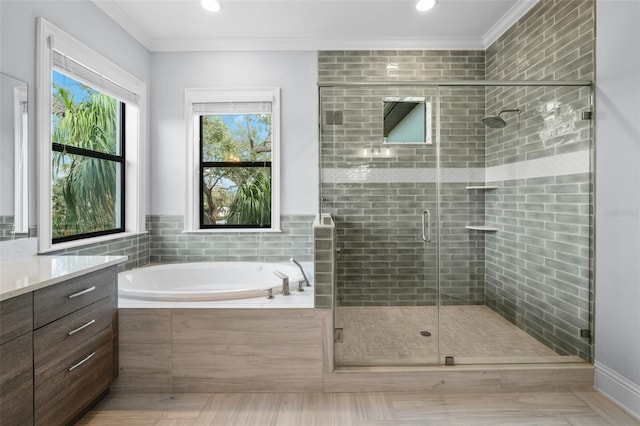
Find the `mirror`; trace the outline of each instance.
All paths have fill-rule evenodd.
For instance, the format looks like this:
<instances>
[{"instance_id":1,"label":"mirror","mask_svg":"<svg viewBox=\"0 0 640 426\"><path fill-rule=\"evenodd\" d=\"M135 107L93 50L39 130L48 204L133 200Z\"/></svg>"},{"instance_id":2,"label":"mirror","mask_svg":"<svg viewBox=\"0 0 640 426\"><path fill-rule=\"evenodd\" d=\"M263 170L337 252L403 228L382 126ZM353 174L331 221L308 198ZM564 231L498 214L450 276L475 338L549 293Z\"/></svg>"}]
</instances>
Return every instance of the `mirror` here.
<instances>
[{"instance_id":1,"label":"mirror","mask_svg":"<svg viewBox=\"0 0 640 426\"><path fill-rule=\"evenodd\" d=\"M26 237L28 233L28 92L26 83L1 73L0 74L0 148L2 153L0 160L0 241Z\"/></svg>"},{"instance_id":2,"label":"mirror","mask_svg":"<svg viewBox=\"0 0 640 426\"><path fill-rule=\"evenodd\" d=\"M431 144L432 140L431 133L432 111L430 99L422 97L385 97L383 100L383 143L388 144Z\"/></svg>"}]
</instances>

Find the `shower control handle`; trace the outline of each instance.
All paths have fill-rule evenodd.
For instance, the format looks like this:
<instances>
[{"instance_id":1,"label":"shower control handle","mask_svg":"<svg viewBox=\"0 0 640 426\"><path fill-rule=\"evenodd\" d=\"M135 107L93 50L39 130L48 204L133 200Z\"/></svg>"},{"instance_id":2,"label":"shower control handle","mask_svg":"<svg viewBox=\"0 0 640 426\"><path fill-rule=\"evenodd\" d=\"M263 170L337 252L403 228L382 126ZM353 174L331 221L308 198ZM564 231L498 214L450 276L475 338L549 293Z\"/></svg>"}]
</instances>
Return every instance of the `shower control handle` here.
<instances>
[{"instance_id":1,"label":"shower control handle","mask_svg":"<svg viewBox=\"0 0 640 426\"><path fill-rule=\"evenodd\" d=\"M430 211L428 209L424 209L422 213L422 235L423 241L427 242L431 242L432 238L431 219Z\"/></svg>"}]
</instances>

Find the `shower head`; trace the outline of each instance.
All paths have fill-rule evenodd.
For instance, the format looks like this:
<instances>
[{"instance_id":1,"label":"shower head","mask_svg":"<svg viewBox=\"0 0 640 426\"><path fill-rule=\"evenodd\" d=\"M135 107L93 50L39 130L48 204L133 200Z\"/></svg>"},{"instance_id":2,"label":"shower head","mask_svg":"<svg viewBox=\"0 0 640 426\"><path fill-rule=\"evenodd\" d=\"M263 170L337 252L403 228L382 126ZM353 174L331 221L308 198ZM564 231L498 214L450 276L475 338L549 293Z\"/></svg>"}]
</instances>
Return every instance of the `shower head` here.
<instances>
[{"instance_id":1,"label":"shower head","mask_svg":"<svg viewBox=\"0 0 640 426\"><path fill-rule=\"evenodd\" d=\"M504 128L507 124L505 120L498 116L490 116L482 118L482 120L485 125L486 126L490 128Z\"/></svg>"},{"instance_id":2,"label":"shower head","mask_svg":"<svg viewBox=\"0 0 640 426\"><path fill-rule=\"evenodd\" d=\"M500 111L496 116L490 116L482 118L483 123L490 128L504 128L507 123L501 116L504 113L510 112L514 112L520 114L521 110L519 107L514 109L508 109Z\"/></svg>"}]
</instances>

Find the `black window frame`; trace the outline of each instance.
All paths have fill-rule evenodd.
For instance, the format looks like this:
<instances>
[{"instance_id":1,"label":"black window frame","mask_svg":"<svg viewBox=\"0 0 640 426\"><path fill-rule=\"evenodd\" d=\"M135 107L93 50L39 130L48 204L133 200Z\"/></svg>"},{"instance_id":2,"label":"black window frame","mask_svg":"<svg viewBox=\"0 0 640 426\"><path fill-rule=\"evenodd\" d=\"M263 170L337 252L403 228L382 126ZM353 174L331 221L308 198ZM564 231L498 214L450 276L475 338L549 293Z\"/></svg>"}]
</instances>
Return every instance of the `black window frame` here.
<instances>
[{"instance_id":1,"label":"black window frame","mask_svg":"<svg viewBox=\"0 0 640 426\"><path fill-rule=\"evenodd\" d=\"M52 237L52 244L73 241L125 232L126 226L126 210L125 206L126 200L126 174L125 170L126 166L126 115L125 111L126 107L126 102L118 101L120 112L120 154L111 154L52 142L52 153L57 152L93 158L105 161L111 161L120 164L120 222L121 226L111 229L71 235L59 237Z\"/></svg>"},{"instance_id":2,"label":"black window frame","mask_svg":"<svg viewBox=\"0 0 640 426\"><path fill-rule=\"evenodd\" d=\"M272 227L273 211L273 203L270 207L270 220L268 224L261 225L259 224L204 224L204 183L205 175L204 170L207 168L221 168L225 167L230 168L238 167L245 168L252 168L256 167L265 168L269 168L269 179L272 180L272 161L204 161L204 130L203 121L205 116L210 116L212 115L201 114L198 116L199 130L199 202L199 229L269 229ZM273 197L273 188L271 185L271 194Z\"/></svg>"}]
</instances>

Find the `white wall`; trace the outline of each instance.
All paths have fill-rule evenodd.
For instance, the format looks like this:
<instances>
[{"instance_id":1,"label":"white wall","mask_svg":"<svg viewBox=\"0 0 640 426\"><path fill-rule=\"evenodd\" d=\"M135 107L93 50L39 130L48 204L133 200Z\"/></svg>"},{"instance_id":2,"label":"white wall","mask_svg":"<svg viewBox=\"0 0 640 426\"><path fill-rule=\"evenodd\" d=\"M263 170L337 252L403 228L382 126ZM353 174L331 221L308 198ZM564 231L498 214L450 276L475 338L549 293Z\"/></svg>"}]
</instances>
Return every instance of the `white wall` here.
<instances>
[{"instance_id":1,"label":"white wall","mask_svg":"<svg viewBox=\"0 0 640 426\"><path fill-rule=\"evenodd\" d=\"M597 77L596 152L596 305L595 345L596 388L609 396L640 418L640 48L640 2L636 0L597 0L597 15L596 73Z\"/></svg>"},{"instance_id":2,"label":"white wall","mask_svg":"<svg viewBox=\"0 0 640 426\"><path fill-rule=\"evenodd\" d=\"M36 59L36 19L41 16L49 21L143 81L150 82L150 53L133 38L89 1L10 1L0 0L0 71L20 80L27 82L29 91L30 133L31 170L30 183L30 205L35 207L36 197L35 127ZM36 208L30 208L30 224L36 224Z\"/></svg>"},{"instance_id":3,"label":"white wall","mask_svg":"<svg viewBox=\"0 0 640 426\"><path fill-rule=\"evenodd\" d=\"M317 54L313 51L253 51L241 52L152 53L151 101L152 105L151 117L150 168L151 214L185 215L186 197L186 128L184 112L184 88L229 87L281 87L281 150L282 154L281 175L281 214L316 214L318 209L317 148Z\"/></svg>"}]
</instances>

